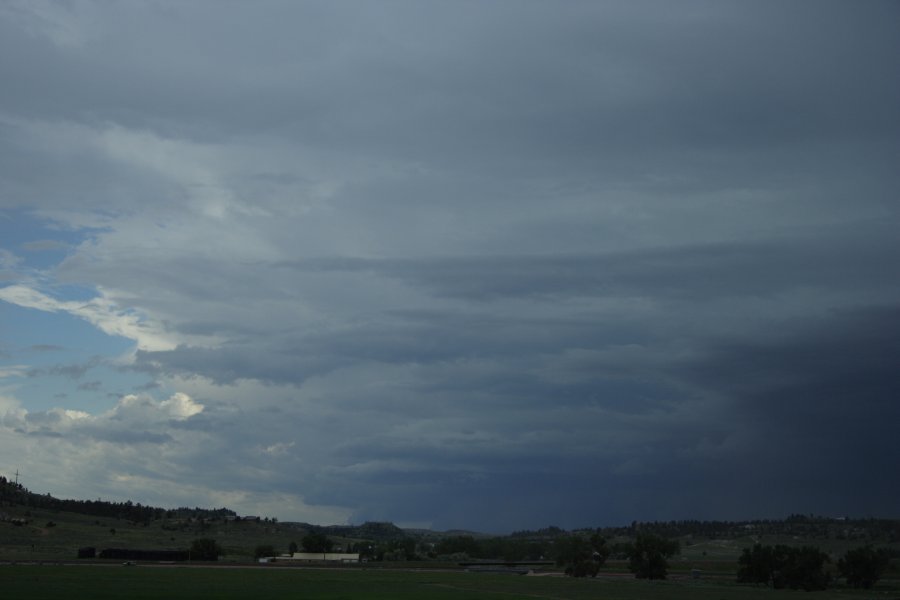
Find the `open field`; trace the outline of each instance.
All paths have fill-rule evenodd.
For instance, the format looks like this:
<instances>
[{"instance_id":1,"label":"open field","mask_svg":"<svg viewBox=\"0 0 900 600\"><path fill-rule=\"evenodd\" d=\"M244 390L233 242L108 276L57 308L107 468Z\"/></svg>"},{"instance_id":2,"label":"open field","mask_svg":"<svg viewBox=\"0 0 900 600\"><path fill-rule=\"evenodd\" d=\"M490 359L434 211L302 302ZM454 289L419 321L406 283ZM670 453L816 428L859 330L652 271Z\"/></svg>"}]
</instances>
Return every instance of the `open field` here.
<instances>
[{"instance_id":1,"label":"open field","mask_svg":"<svg viewBox=\"0 0 900 600\"><path fill-rule=\"evenodd\" d=\"M0 585L5 597L44 600L79 597L98 599L216 598L223 599L253 598L257 600L295 598L316 599L389 600L419 599L512 600L521 599L584 600L593 599L616 600L747 600L761 598L772 600L813 598L817 600L858 599L900 599L900 589L883 587L868 591L838 589L819 592L778 591L723 582L681 580L661 582L640 581L628 578L602 577L595 580L479 573L349 569L314 569L258 567L226 567L94 566L0 565Z\"/></svg>"}]
</instances>

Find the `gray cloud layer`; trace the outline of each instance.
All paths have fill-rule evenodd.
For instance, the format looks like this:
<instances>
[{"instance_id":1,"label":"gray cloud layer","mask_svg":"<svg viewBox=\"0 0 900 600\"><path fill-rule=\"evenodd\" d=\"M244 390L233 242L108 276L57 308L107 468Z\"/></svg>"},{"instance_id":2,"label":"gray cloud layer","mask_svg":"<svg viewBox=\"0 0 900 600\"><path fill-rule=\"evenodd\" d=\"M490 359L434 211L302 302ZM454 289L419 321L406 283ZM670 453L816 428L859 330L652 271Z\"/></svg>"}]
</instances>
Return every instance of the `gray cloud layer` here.
<instances>
[{"instance_id":1,"label":"gray cloud layer","mask_svg":"<svg viewBox=\"0 0 900 600\"><path fill-rule=\"evenodd\" d=\"M99 299L88 314L68 304L58 308L135 340L137 348L121 374L144 374L142 401L84 418L31 410L26 399L13 399L0 444L51 434L36 457L50 466L56 453L91 456L119 479L84 468L83 480L119 495L160 493L190 502L260 503L282 518L378 519L502 530L556 523L569 526L658 518L741 518L803 512L894 514L897 483L885 475L900 459L889 425L897 421L898 236L900 58L896 3L800 2L491 3L187 4L112 5L84 2L67 5L13 3L0 10L0 141L0 213L29 216L85 239L77 245L39 233L28 243L0 248L0 279L62 301L62 285L89 286ZM121 388L97 379L88 355L79 362L31 369L32 376L86 376L81 392ZM22 267L21 248L67 250L58 264L37 276ZM177 391L205 409L176 419L157 416ZM53 303L9 287L4 300L45 310ZM104 453L129 444L154 446L160 466L137 453ZM70 494L95 495L72 477ZM124 419L141 405L154 418Z\"/></svg>"}]
</instances>

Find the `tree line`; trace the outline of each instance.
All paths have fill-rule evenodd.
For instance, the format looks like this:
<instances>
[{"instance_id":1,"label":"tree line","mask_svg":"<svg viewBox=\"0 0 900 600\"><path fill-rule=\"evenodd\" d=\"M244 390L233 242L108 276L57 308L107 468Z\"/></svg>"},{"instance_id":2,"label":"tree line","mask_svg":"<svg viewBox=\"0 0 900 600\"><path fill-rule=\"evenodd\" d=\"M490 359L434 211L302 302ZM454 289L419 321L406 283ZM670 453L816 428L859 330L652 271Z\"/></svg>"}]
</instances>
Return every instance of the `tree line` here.
<instances>
[{"instance_id":1,"label":"tree line","mask_svg":"<svg viewBox=\"0 0 900 600\"><path fill-rule=\"evenodd\" d=\"M811 539L854 540L885 543L900 543L900 519L838 517L793 514L784 519L769 519L734 521L704 520L634 521L628 526L601 528L606 537L634 536L639 532L650 533L669 538L692 536L721 539L738 538L748 535L788 535ZM551 527L535 531L514 532L512 536L535 537L542 535L559 535L559 528Z\"/></svg>"},{"instance_id":2,"label":"tree line","mask_svg":"<svg viewBox=\"0 0 900 600\"><path fill-rule=\"evenodd\" d=\"M825 568L830 561L829 556L814 546L791 547L784 545L766 546L757 544L750 548L745 548L739 560L738 582L761 584L778 589L786 588L810 591L826 589L832 582L830 573ZM889 565L890 555L886 549L875 549L870 545L849 550L837 562L838 571L846 580L848 585L858 588L871 588L881 577Z\"/></svg>"}]
</instances>

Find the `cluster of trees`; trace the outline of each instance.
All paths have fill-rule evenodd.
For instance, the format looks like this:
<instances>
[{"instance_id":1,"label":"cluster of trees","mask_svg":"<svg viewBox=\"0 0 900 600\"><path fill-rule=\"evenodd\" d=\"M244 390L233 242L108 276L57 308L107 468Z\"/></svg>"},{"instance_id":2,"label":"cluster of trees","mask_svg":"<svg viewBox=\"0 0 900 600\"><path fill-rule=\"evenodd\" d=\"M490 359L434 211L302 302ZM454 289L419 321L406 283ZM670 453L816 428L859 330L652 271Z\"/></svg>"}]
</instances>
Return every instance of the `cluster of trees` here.
<instances>
[{"instance_id":1,"label":"cluster of trees","mask_svg":"<svg viewBox=\"0 0 900 600\"><path fill-rule=\"evenodd\" d=\"M427 556L427 548L421 541L411 537L358 543L351 548L360 553L361 558L377 561L409 561L420 560Z\"/></svg>"},{"instance_id":2,"label":"cluster of trees","mask_svg":"<svg viewBox=\"0 0 900 600\"><path fill-rule=\"evenodd\" d=\"M546 540L533 540L511 537L476 538L469 535L460 535L441 539L431 547L427 549L427 555L433 558L440 557L447 557L481 559L500 559L509 561L540 560L552 555L553 542Z\"/></svg>"},{"instance_id":3,"label":"cluster of trees","mask_svg":"<svg viewBox=\"0 0 900 600\"><path fill-rule=\"evenodd\" d=\"M223 549L214 539L204 538L193 540L189 552L189 557L191 560L208 561L217 561L219 556L225 554Z\"/></svg>"},{"instance_id":4,"label":"cluster of trees","mask_svg":"<svg viewBox=\"0 0 900 600\"><path fill-rule=\"evenodd\" d=\"M814 546L790 547L785 545L767 546L757 544L750 548L745 548L739 560L738 582L764 584L778 589L785 588L797 589L801 588L808 591L825 589L830 581L828 575L824 570L824 566L829 560L828 556Z\"/></svg>"},{"instance_id":5,"label":"cluster of trees","mask_svg":"<svg viewBox=\"0 0 900 600\"><path fill-rule=\"evenodd\" d=\"M668 539L651 533L642 533L637 535L634 542L610 546L600 533L596 532L589 536L575 535L557 538L555 545L555 554L556 564L566 566L566 573L575 577L596 576L611 554L626 557L629 562L629 569L638 579L666 579L668 572L668 559L680 552L680 545L677 541Z\"/></svg>"},{"instance_id":6,"label":"cluster of trees","mask_svg":"<svg viewBox=\"0 0 900 600\"><path fill-rule=\"evenodd\" d=\"M334 547L333 541L326 535L320 532L312 532L302 538L301 543L304 552L311 553L322 553L331 552Z\"/></svg>"},{"instance_id":7,"label":"cluster of trees","mask_svg":"<svg viewBox=\"0 0 900 600\"><path fill-rule=\"evenodd\" d=\"M785 545L767 546L757 544L752 548L745 548L739 560L738 581L748 583L764 584L776 588L804 589L808 591L825 589L831 582L830 574L825 570L826 564L830 562L829 556L814 546L790 547ZM838 569L849 585L856 587L871 588L878 580L887 568L889 563L889 555L887 551L866 546L849 551L838 562Z\"/></svg>"},{"instance_id":8,"label":"cluster of trees","mask_svg":"<svg viewBox=\"0 0 900 600\"><path fill-rule=\"evenodd\" d=\"M554 551L556 564L560 566L565 566L565 572L569 575L576 577L584 577L588 576L595 577L608 558L611 552L604 537L598 533L595 533L588 538L583 536L568 536L556 539Z\"/></svg>"},{"instance_id":9,"label":"cluster of trees","mask_svg":"<svg viewBox=\"0 0 900 600\"><path fill-rule=\"evenodd\" d=\"M840 572L846 579L848 584L854 587L871 588L881 577L888 567L890 558L889 551L882 549L875 549L870 546L865 546L847 552L838 562L838 568Z\"/></svg>"},{"instance_id":10,"label":"cluster of trees","mask_svg":"<svg viewBox=\"0 0 900 600\"><path fill-rule=\"evenodd\" d=\"M630 570L634 573L637 578L648 579L667 579L668 558L680 552L680 542L648 533L642 533L637 536L632 548L628 552Z\"/></svg>"},{"instance_id":11,"label":"cluster of trees","mask_svg":"<svg viewBox=\"0 0 900 600\"><path fill-rule=\"evenodd\" d=\"M564 567L567 574L576 577L595 577L601 568L611 556L628 559L630 569L637 578L650 579L665 579L667 575L669 558L680 551L679 542L649 533L637 534L633 543L625 543L609 544L599 530L589 534L573 534L556 537L553 541L551 553L557 565Z\"/></svg>"},{"instance_id":12,"label":"cluster of trees","mask_svg":"<svg viewBox=\"0 0 900 600\"><path fill-rule=\"evenodd\" d=\"M555 538L566 534L567 532L557 526L552 525L547 527L534 530L524 530L516 531L510 534L510 537L531 538Z\"/></svg>"}]
</instances>

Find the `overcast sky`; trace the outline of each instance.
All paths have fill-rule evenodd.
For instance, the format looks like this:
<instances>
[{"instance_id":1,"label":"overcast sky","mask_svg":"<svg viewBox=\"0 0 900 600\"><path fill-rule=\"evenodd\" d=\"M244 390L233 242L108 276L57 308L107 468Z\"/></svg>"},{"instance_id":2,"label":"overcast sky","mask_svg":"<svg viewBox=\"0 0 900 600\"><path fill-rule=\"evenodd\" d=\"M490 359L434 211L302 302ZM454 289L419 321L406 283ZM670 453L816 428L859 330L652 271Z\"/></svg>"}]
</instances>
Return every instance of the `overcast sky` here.
<instances>
[{"instance_id":1,"label":"overcast sky","mask_svg":"<svg viewBox=\"0 0 900 600\"><path fill-rule=\"evenodd\" d=\"M900 4L892 1L621 1L141 2L4 0L0 13L0 473L59 497L121 499L163 506L227 506L241 512L323 524L389 520L405 525L503 532L552 524L567 527L627 524L632 520L780 518L792 513L898 517L900 447Z\"/></svg>"}]
</instances>

